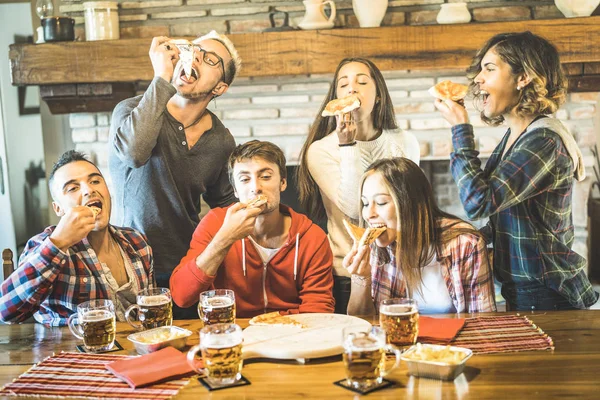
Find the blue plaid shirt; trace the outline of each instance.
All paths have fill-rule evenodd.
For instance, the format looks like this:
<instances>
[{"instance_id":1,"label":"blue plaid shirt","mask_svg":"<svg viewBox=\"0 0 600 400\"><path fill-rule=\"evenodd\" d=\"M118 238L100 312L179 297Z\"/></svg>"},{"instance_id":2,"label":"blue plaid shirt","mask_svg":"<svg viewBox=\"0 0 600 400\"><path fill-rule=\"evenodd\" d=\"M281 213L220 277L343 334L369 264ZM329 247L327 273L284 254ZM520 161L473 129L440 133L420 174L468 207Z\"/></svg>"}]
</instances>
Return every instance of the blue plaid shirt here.
<instances>
[{"instance_id":1,"label":"blue plaid shirt","mask_svg":"<svg viewBox=\"0 0 600 400\"><path fill-rule=\"evenodd\" d=\"M483 170L476 150L472 124L462 124L452 127L454 152L451 156L450 170L459 189L461 201L468 216L473 219L489 218L494 250L494 268L497 279L503 284L512 283L516 284L536 281L558 292L576 308L585 308L595 303L598 297L585 274L586 260L571 249L574 238L574 230L571 207L574 176L573 162L558 133L546 128L538 128L520 136L501 159L502 154L510 133L510 129L494 151Z\"/></svg>"},{"instance_id":2,"label":"blue plaid shirt","mask_svg":"<svg viewBox=\"0 0 600 400\"><path fill-rule=\"evenodd\" d=\"M67 254L57 248L49 238L56 226L51 226L29 240L19 260L19 267L0 285L0 319L4 322L15 323L22 322L33 315L36 321L49 326L61 326L66 325L68 317L75 312L78 304L91 299L109 299L101 265L87 238L69 248ZM152 250L143 236L133 229L109 226L110 231L130 260L136 275L130 278L140 291L153 285L153 259Z\"/></svg>"}]
</instances>

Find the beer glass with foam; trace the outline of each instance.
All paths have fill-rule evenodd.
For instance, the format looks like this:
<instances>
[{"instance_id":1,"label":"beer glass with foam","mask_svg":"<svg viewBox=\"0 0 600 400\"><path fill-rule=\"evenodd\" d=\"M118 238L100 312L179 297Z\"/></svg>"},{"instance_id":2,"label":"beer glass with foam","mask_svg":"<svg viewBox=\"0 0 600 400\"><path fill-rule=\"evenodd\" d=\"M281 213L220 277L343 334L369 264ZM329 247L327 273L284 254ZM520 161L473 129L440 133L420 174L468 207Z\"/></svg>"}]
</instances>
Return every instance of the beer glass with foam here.
<instances>
[{"instance_id":1,"label":"beer glass with foam","mask_svg":"<svg viewBox=\"0 0 600 400\"><path fill-rule=\"evenodd\" d=\"M380 304L379 311L380 325L385 331L388 343L392 344L400 348L406 348L415 344L418 336L419 316L418 306L415 300L406 298L393 298L384 300Z\"/></svg>"},{"instance_id":2,"label":"beer glass with foam","mask_svg":"<svg viewBox=\"0 0 600 400\"><path fill-rule=\"evenodd\" d=\"M87 301L77 306L77 313L71 315L68 320L68 326L74 336L83 340L86 351L95 352L110 350L114 344L116 333L116 325L114 303L110 300L104 300L100 299Z\"/></svg>"},{"instance_id":3,"label":"beer glass with foam","mask_svg":"<svg viewBox=\"0 0 600 400\"><path fill-rule=\"evenodd\" d=\"M400 362L401 351L395 347L386 343L386 339L385 332L380 327L373 327L368 329L356 327L347 327L342 330L343 346L344 348L343 359L345 369L347 385L357 389L364 390L381 383L384 376L388 374L391 370L399 366ZM394 365L390 368L386 368L386 352L394 353L396 358Z\"/></svg>"},{"instance_id":4,"label":"beer glass with foam","mask_svg":"<svg viewBox=\"0 0 600 400\"><path fill-rule=\"evenodd\" d=\"M220 323L235 323L236 312L235 301L235 296L233 290L223 289L217 289L200 293L200 298L198 306L198 312L200 319L205 326Z\"/></svg>"},{"instance_id":5,"label":"beer glass with foam","mask_svg":"<svg viewBox=\"0 0 600 400\"><path fill-rule=\"evenodd\" d=\"M238 325L229 323L219 324L207 325L200 330L200 344L195 346L190 349L187 355L187 359L190 366L197 372L205 374L207 380L210 384L217 385L229 385L234 383L241 378L241 372L243 364L242 355L242 344L243 340L242 331ZM204 364L204 368L200 369L196 365L195 359L198 352L201 352L202 357Z\"/></svg>"},{"instance_id":6,"label":"beer glass with foam","mask_svg":"<svg viewBox=\"0 0 600 400\"><path fill-rule=\"evenodd\" d=\"M142 291L137 295L136 304L131 306L126 310L125 315L126 319L130 325L138 330L145 330L165 326L171 326L173 318L172 307L172 299L170 290L166 288L150 288ZM135 318L132 314L133 310L137 310L137 323Z\"/></svg>"}]
</instances>

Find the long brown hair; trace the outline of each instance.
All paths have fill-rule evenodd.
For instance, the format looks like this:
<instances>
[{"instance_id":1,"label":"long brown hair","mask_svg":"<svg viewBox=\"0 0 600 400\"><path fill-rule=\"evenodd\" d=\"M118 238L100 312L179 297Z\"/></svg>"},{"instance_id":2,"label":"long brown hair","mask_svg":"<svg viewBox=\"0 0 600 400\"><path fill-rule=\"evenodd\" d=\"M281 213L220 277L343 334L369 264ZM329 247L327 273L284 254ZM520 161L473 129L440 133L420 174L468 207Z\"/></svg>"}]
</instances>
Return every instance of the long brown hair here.
<instances>
[{"instance_id":1,"label":"long brown hair","mask_svg":"<svg viewBox=\"0 0 600 400\"><path fill-rule=\"evenodd\" d=\"M372 112L374 129L379 130L390 130L397 129L397 125L390 95L383 76L375 64L368 59L360 58L345 58L338 65L328 92L311 127L307 138L300 152L300 163L296 175L300 204L303 209L313 220L317 221L325 219L326 215L319 189L309 171L307 163L307 153L311 144L325 137L336 129L336 118L322 117L321 114L326 105L332 100L337 98L336 94L337 82L340 69L348 63L357 62L365 65L370 69L371 78L375 81L376 96L381 100L375 104Z\"/></svg>"},{"instance_id":2,"label":"long brown hair","mask_svg":"<svg viewBox=\"0 0 600 400\"><path fill-rule=\"evenodd\" d=\"M398 269L402 272L410 297L414 290L418 290L422 279L421 270L432 261L435 254L439 254L444 245L458 236L464 234L470 234L483 237L476 229L459 218L443 211L438 207L435 201L432 188L427 178L419 166L409 159L400 157L389 159L383 159L376 161L370 165L362 176L360 185L361 191L367 177L377 172L382 177L393 200L396 210L397 222L395 255ZM389 263L389 256L386 249L377 247L379 258ZM447 224L442 224L442 219L448 219L453 222ZM365 222L360 212L360 221L364 226Z\"/></svg>"},{"instance_id":3,"label":"long brown hair","mask_svg":"<svg viewBox=\"0 0 600 400\"><path fill-rule=\"evenodd\" d=\"M504 33L493 36L477 53L467 71L467 76L471 80L470 90L478 104L482 99L474 79L482 71L481 62L488 51L492 50L505 62L511 67L512 74L516 76L526 74L532 81L520 91L520 98L516 109L517 115L526 116L554 113L566 99L568 81L565 76L561 66L557 49L548 40L527 31L519 33ZM481 111L481 119L488 124L494 126L501 124L504 120L503 116L488 118Z\"/></svg>"}]
</instances>

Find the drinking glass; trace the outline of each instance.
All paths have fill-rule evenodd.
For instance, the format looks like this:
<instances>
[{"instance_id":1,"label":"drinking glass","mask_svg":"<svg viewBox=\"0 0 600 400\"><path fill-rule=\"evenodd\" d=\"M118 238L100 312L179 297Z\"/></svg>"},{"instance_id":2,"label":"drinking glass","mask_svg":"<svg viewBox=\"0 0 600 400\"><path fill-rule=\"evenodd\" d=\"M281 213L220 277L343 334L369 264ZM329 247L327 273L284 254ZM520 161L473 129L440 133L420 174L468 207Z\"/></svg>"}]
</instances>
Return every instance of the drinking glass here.
<instances>
[{"instance_id":1,"label":"drinking glass","mask_svg":"<svg viewBox=\"0 0 600 400\"><path fill-rule=\"evenodd\" d=\"M116 325L114 303L110 300L101 300L92 300L82 303L77 306L77 313L71 315L68 320L68 326L73 335L79 339L83 340L86 351L95 352L110 350L114 344L116 333Z\"/></svg>"},{"instance_id":2,"label":"drinking glass","mask_svg":"<svg viewBox=\"0 0 600 400\"><path fill-rule=\"evenodd\" d=\"M399 367L400 361L401 351L397 348L386 343L386 339L385 332L379 327L366 328L352 327L347 327L342 330L344 351L343 356L347 384L357 389L363 390L381 383L385 375L395 368ZM386 352L394 353L396 358L394 365L390 368L386 368Z\"/></svg>"},{"instance_id":3,"label":"drinking glass","mask_svg":"<svg viewBox=\"0 0 600 400\"><path fill-rule=\"evenodd\" d=\"M132 305L126 310L125 315L127 322L133 327L138 330L145 330L165 326L171 326L173 321L172 304L172 299L170 290L166 288L150 288L142 291L137 295L136 304ZM133 310L137 310L137 316L138 324L135 319L131 314Z\"/></svg>"},{"instance_id":4,"label":"drinking glass","mask_svg":"<svg viewBox=\"0 0 600 400\"><path fill-rule=\"evenodd\" d=\"M202 328L200 332L200 343L190 349L187 355L187 359L189 364L195 371L206 375L206 379L210 384L217 385L229 385L234 383L241 378L241 372L243 364L242 355L242 346L243 338L241 329L237 324L227 323L219 324L208 325ZM204 363L204 368L200 369L196 366L195 359L198 352L201 352Z\"/></svg>"},{"instance_id":5,"label":"drinking glass","mask_svg":"<svg viewBox=\"0 0 600 400\"><path fill-rule=\"evenodd\" d=\"M415 300L407 298L393 298L384 300L380 304L379 311L380 325L385 331L387 338L387 342L400 348L404 349L415 344L418 336L419 316L418 306Z\"/></svg>"},{"instance_id":6,"label":"drinking glass","mask_svg":"<svg viewBox=\"0 0 600 400\"><path fill-rule=\"evenodd\" d=\"M200 293L200 298L198 306L198 312L200 319L204 325L209 325L221 323L235 323L236 311L234 290L222 289L217 289Z\"/></svg>"}]
</instances>

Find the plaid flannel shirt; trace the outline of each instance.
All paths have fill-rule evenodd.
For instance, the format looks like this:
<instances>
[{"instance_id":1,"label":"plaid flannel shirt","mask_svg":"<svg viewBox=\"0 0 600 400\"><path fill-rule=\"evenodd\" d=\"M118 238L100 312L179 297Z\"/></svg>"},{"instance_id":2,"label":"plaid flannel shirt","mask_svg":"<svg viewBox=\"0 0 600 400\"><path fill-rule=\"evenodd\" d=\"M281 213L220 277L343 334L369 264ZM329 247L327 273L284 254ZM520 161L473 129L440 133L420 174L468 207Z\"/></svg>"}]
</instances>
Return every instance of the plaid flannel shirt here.
<instances>
[{"instance_id":1,"label":"plaid flannel shirt","mask_svg":"<svg viewBox=\"0 0 600 400\"><path fill-rule=\"evenodd\" d=\"M488 228L491 232L494 249L494 271L501 284L512 283L538 282L560 293L576 308L587 308L596 302L597 296L585 274L586 260L571 249L574 238L571 204L574 175L573 162L558 134L547 128L534 129L520 136L501 159L502 154L510 133L510 129L494 151L483 170L476 150L472 124L463 124L452 127L454 152L451 156L450 170L459 189L461 202L468 216L473 219L490 217Z\"/></svg>"},{"instance_id":2,"label":"plaid flannel shirt","mask_svg":"<svg viewBox=\"0 0 600 400\"><path fill-rule=\"evenodd\" d=\"M101 265L87 238L69 248L67 254L57 248L49 238L56 226L51 226L29 240L19 260L19 267L0 285L0 319L11 324L21 322L33 315L36 321L49 326L61 326L66 325L68 317L75 312L78 304L91 299L110 299ZM130 260L135 272L133 282L141 290L153 285L153 259L152 250L143 236L133 229L109 226L110 232L119 243Z\"/></svg>"},{"instance_id":3,"label":"plaid flannel shirt","mask_svg":"<svg viewBox=\"0 0 600 400\"><path fill-rule=\"evenodd\" d=\"M442 266L442 274L451 299L458 312L487 312L496 311L496 307L494 294L493 279L485 242L483 238L470 234L461 234L444 245L437 253L437 260ZM381 301L390 298L409 297L401 271L396 267L395 242L386 248L390 260L387 264L380 259L377 251L371 251L372 281L372 295L376 310ZM459 224L455 227L464 227L468 224ZM448 224L449 220L444 219L441 223Z\"/></svg>"}]
</instances>

